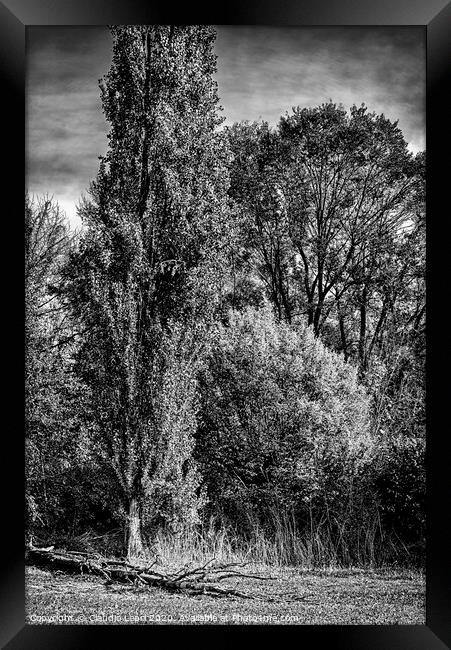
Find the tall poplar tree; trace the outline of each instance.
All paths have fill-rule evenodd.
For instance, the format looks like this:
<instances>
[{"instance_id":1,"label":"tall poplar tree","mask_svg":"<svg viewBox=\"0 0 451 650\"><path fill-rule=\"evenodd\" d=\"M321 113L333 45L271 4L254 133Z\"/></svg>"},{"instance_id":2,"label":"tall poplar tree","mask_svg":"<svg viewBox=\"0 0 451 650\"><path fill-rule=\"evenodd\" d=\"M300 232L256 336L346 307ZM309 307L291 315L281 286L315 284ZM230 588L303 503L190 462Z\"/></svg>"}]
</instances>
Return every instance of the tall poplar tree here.
<instances>
[{"instance_id":1,"label":"tall poplar tree","mask_svg":"<svg viewBox=\"0 0 451 650\"><path fill-rule=\"evenodd\" d=\"M215 73L214 30L207 26L112 26L113 50L111 68L100 85L104 114L110 125L108 152L100 160L100 170L90 189L90 200L84 200L79 208L84 225L82 241L66 270L66 293L83 329L83 343L77 367L91 394L89 409L93 440L104 469L114 475L127 518L127 547L129 556L139 554L143 545L143 516L150 511L172 522L195 515L199 481L191 459L196 417L196 369L202 361L202 350L205 346L205 325L213 311L223 270L222 263L228 226L228 150L221 134Z\"/></svg>"}]
</instances>

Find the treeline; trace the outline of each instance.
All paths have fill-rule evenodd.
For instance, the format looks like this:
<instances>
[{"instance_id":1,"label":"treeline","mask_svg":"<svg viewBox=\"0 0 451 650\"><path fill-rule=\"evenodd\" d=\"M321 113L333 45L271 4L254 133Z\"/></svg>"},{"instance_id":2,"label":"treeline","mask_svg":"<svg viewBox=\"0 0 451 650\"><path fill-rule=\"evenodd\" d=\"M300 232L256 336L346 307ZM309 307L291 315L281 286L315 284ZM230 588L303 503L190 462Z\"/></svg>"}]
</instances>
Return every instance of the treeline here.
<instances>
[{"instance_id":1,"label":"treeline","mask_svg":"<svg viewBox=\"0 0 451 650\"><path fill-rule=\"evenodd\" d=\"M215 80L214 29L207 27L112 27L113 53L111 68L101 84L102 107L110 126L108 151L79 210L84 228L73 235L54 201L48 198L26 199L26 353L27 533L43 540L120 530L117 551L133 556L163 537L193 544L226 537L230 547L269 561L352 564L423 561L424 548L425 354L425 154L412 155L397 124L355 105L349 112L331 102L313 109L295 109L274 128L265 123L244 123L222 128Z\"/></svg>"}]
</instances>

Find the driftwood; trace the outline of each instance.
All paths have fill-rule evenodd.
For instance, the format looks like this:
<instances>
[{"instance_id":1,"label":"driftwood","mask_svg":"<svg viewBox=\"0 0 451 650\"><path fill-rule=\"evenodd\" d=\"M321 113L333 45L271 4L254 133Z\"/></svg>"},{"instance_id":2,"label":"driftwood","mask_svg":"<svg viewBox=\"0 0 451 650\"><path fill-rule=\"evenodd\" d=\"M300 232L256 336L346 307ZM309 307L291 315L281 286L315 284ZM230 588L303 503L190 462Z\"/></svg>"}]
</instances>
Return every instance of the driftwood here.
<instances>
[{"instance_id":1,"label":"driftwood","mask_svg":"<svg viewBox=\"0 0 451 650\"><path fill-rule=\"evenodd\" d=\"M219 586L220 582L229 578L247 578L259 580L274 580L275 578L255 573L245 573L241 570L246 563L213 564L214 559L210 560L201 566L193 568L184 568L172 573L162 573L154 569L156 561L147 566L143 565L133 564L125 560L109 560L97 554L89 554L73 551L54 550L54 547L42 548L28 548L26 559L28 564L53 568L72 573L91 574L106 578L107 584L122 583L161 588L167 591L184 593L190 595L204 594L214 597L222 597L233 596L241 598L273 600L263 595L246 593L237 589Z\"/></svg>"}]
</instances>

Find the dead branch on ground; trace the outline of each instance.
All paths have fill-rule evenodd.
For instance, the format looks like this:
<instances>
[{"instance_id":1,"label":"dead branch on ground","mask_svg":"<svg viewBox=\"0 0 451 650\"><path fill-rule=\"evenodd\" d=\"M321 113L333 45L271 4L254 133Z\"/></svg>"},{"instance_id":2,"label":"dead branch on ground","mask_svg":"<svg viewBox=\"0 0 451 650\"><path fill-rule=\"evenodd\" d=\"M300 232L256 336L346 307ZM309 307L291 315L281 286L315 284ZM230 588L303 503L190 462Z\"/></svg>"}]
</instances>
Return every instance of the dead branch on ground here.
<instances>
[{"instance_id":1,"label":"dead branch on ground","mask_svg":"<svg viewBox=\"0 0 451 650\"><path fill-rule=\"evenodd\" d=\"M159 588L172 592L181 592L188 595L208 595L214 597L223 597L234 596L239 598L252 599L275 600L264 594L248 593L235 588L218 586L219 582L232 578L236 579L275 580L275 578L257 573L248 573L241 570L248 563L215 564L214 558L200 566L192 568L184 567L174 572L162 572L155 569L156 561L147 566L132 563L123 559L111 560L103 557L98 554L88 554L84 552L56 550L52 547L44 548L38 548L30 547L27 552L27 564L54 568L65 572L97 575L106 579L107 584L118 583L125 583Z\"/></svg>"}]
</instances>

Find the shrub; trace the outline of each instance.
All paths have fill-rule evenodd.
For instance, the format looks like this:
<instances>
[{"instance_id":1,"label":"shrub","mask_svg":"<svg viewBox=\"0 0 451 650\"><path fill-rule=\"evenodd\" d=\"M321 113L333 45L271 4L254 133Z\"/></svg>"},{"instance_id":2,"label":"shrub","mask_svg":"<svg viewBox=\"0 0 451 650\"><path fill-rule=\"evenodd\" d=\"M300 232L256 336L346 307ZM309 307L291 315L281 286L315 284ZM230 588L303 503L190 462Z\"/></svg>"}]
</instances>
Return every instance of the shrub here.
<instances>
[{"instance_id":1,"label":"shrub","mask_svg":"<svg viewBox=\"0 0 451 650\"><path fill-rule=\"evenodd\" d=\"M299 520L311 518L312 508L321 513L342 507L342 496L348 493L350 484L361 476L371 457L371 439L369 431L368 402L364 389L358 384L355 369L336 354L327 350L309 329L299 324L293 326L276 321L270 308L257 309L249 308L242 313L231 311L226 324L218 325L207 368L203 371L201 382L201 408L196 453L212 504L246 531L247 523L256 514L264 520L267 512L275 507L285 511L294 511Z\"/></svg>"}]
</instances>

